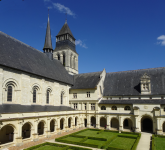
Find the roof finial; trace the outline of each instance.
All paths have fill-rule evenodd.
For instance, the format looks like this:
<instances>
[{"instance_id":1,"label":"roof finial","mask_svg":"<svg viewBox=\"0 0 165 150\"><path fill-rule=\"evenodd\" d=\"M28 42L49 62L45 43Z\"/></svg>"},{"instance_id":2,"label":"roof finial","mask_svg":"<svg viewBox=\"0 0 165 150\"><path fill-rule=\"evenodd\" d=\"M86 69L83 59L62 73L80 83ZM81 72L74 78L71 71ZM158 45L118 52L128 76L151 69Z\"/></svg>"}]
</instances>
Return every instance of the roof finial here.
<instances>
[{"instance_id":1,"label":"roof finial","mask_svg":"<svg viewBox=\"0 0 165 150\"><path fill-rule=\"evenodd\" d=\"M48 18L49 16L49 6L48 8Z\"/></svg>"},{"instance_id":2,"label":"roof finial","mask_svg":"<svg viewBox=\"0 0 165 150\"><path fill-rule=\"evenodd\" d=\"M67 11L66 14L65 25L67 22Z\"/></svg>"}]
</instances>

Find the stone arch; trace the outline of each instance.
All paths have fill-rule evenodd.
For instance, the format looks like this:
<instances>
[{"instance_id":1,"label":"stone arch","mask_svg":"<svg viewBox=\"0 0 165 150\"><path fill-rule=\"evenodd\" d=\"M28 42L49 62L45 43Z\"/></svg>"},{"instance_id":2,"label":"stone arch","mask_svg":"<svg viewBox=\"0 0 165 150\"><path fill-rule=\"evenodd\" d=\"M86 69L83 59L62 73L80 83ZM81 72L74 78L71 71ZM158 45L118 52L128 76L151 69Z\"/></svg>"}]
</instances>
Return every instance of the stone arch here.
<instances>
[{"instance_id":1,"label":"stone arch","mask_svg":"<svg viewBox=\"0 0 165 150\"><path fill-rule=\"evenodd\" d=\"M60 129L63 130L64 128L65 120L66 119L62 118L60 120Z\"/></svg>"},{"instance_id":2,"label":"stone arch","mask_svg":"<svg viewBox=\"0 0 165 150\"><path fill-rule=\"evenodd\" d=\"M50 132L54 132L55 130L56 121L57 120L53 119L51 120L50 121Z\"/></svg>"},{"instance_id":3,"label":"stone arch","mask_svg":"<svg viewBox=\"0 0 165 150\"><path fill-rule=\"evenodd\" d=\"M100 120L100 127L104 127L106 130L107 122L107 121L105 117L101 117Z\"/></svg>"},{"instance_id":4,"label":"stone arch","mask_svg":"<svg viewBox=\"0 0 165 150\"><path fill-rule=\"evenodd\" d=\"M111 128L117 129L118 131L119 127L119 122L118 118L114 117L111 119L111 123L109 124L111 124Z\"/></svg>"},{"instance_id":5,"label":"stone arch","mask_svg":"<svg viewBox=\"0 0 165 150\"><path fill-rule=\"evenodd\" d=\"M123 129L126 129L133 130L133 120L132 122L131 118L124 118L123 121Z\"/></svg>"},{"instance_id":6,"label":"stone arch","mask_svg":"<svg viewBox=\"0 0 165 150\"><path fill-rule=\"evenodd\" d=\"M22 129L22 138L24 139L32 137L31 136L31 132L32 124L29 122L27 122L23 124Z\"/></svg>"},{"instance_id":7,"label":"stone arch","mask_svg":"<svg viewBox=\"0 0 165 150\"><path fill-rule=\"evenodd\" d=\"M44 120L43 120L39 122L38 125L38 135L43 135L45 131L44 130L45 124L46 124Z\"/></svg>"},{"instance_id":8,"label":"stone arch","mask_svg":"<svg viewBox=\"0 0 165 150\"><path fill-rule=\"evenodd\" d=\"M0 139L0 144L5 144L6 143L13 142L14 138L14 134L16 131L16 129L14 125L12 124L7 124L3 126L0 131L0 136L1 134Z\"/></svg>"},{"instance_id":9,"label":"stone arch","mask_svg":"<svg viewBox=\"0 0 165 150\"><path fill-rule=\"evenodd\" d=\"M96 117L95 116L91 116L91 126L96 127Z\"/></svg>"},{"instance_id":10,"label":"stone arch","mask_svg":"<svg viewBox=\"0 0 165 150\"><path fill-rule=\"evenodd\" d=\"M162 132L165 132L165 120L162 125Z\"/></svg>"},{"instance_id":11,"label":"stone arch","mask_svg":"<svg viewBox=\"0 0 165 150\"><path fill-rule=\"evenodd\" d=\"M141 131L144 132L151 132L152 134L153 130L153 119L150 115L146 114L142 116L141 119Z\"/></svg>"},{"instance_id":12,"label":"stone arch","mask_svg":"<svg viewBox=\"0 0 165 150\"><path fill-rule=\"evenodd\" d=\"M78 117L76 115L75 120L75 126L79 125L78 124Z\"/></svg>"},{"instance_id":13,"label":"stone arch","mask_svg":"<svg viewBox=\"0 0 165 150\"><path fill-rule=\"evenodd\" d=\"M72 119L74 118L70 117L68 119L68 128L71 128L72 126Z\"/></svg>"}]
</instances>

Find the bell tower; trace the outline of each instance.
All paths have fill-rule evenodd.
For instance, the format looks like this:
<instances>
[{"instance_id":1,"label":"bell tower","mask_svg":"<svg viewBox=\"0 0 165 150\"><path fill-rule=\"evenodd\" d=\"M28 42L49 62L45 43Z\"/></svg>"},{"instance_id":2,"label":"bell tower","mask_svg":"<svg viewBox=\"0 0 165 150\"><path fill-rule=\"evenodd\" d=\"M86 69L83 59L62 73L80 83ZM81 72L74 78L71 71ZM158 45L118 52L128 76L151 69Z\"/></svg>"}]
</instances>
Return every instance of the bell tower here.
<instances>
[{"instance_id":1,"label":"bell tower","mask_svg":"<svg viewBox=\"0 0 165 150\"><path fill-rule=\"evenodd\" d=\"M56 46L53 52L53 58L54 58L60 61L66 69L67 70L69 74L74 75L74 74L78 74L78 53L76 51L75 39L67 23L67 19L65 22L65 23L59 32L56 37Z\"/></svg>"}]
</instances>

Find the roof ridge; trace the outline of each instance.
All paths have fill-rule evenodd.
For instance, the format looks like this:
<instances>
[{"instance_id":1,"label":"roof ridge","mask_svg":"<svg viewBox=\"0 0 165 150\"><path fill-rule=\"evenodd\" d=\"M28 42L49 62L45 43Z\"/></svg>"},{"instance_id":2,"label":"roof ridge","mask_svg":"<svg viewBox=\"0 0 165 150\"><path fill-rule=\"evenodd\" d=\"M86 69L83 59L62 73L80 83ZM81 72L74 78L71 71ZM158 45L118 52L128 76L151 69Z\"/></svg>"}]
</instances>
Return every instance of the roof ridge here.
<instances>
[{"instance_id":1,"label":"roof ridge","mask_svg":"<svg viewBox=\"0 0 165 150\"><path fill-rule=\"evenodd\" d=\"M158 67L154 68L149 68L143 69L131 70L123 71L111 72L106 73L108 74L116 73L127 72L131 72L136 71L147 70L160 69L165 68L165 67Z\"/></svg>"},{"instance_id":2,"label":"roof ridge","mask_svg":"<svg viewBox=\"0 0 165 150\"><path fill-rule=\"evenodd\" d=\"M27 44L9 35L1 31L0 30L0 34L1 34L9 38L10 38L16 42L20 43L20 44L24 45L29 48L33 48L32 49L37 51L41 53L44 53L39 50L31 46L30 46Z\"/></svg>"},{"instance_id":3,"label":"roof ridge","mask_svg":"<svg viewBox=\"0 0 165 150\"><path fill-rule=\"evenodd\" d=\"M76 74L76 75L87 74L97 73L101 73L103 71L97 71L99 72L95 72L83 73Z\"/></svg>"}]
</instances>

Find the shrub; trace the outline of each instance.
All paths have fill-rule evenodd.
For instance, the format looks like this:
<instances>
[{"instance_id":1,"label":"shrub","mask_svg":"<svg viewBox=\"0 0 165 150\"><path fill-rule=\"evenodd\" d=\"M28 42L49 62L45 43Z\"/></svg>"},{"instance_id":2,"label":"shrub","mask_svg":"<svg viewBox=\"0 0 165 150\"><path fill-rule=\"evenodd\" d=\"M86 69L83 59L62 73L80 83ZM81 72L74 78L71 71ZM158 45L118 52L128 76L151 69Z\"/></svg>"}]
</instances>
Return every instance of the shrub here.
<instances>
[{"instance_id":1,"label":"shrub","mask_svg":"<svg viewBox=\"0 0 165 150\"><path fill-rule=\"evenodd\" d=\"M88 137L88 139L90 139L102 141L107 141L107 139L103 138L92 137Z\"/></svg>"},{"instance_id":2,"label":"shrub","mask_svg":"<svg viewBox=\"0 0 165 150\"><path fill-rule=\"evenodd\" d=\"M132 150L136 150L138 144L141 136L141 134L140 132L135 142L134 143L134 144L131 149Z\"/></svg>"},{"instance_id":3,"label":"shrub","mask_svg":"<svg viewBox=\"0 0 165 150\"><path fill-rule=\"evenodd\" d=\"M96 133L99 134L105 131L103 130L101 130Z\"/></svg>"},{"instance_id":4,"label":"shrub","mask_svg":"<svg viewBox=\"0 0 165 150\"><path fill-rule=\"evenodd\" d=\"M130 136L126 135L118 135L118 137L122 137L127 138L137 139L137 137L132 136L128 135Z\"/></svg>"},{"instance_id":5,"label":"shrub","mask_svg":"<svg viewBox=\"0 0 165 150\"><path fill-rule=\"evenodd\" d=\"M105 149L110 143L111 142L118 136L116 135L111 138L101 146L101 149Z\"/></svg>"},{"instance_id":6,"label":"shrub","mask_svg":"<svg viewBox=\"0 0 165 150\"><path fill-rule=\"evenodd\" d=\"M88 139L88 137L86 137L80 141L82 143Z\"/></svg>"},{"instance_id":7,"label":"shrub","mask_svg":"<svg viewBox=\"0 0 165 150\"><path fill-rule=\"evenodd\" d=\"M76 137L81 138L85 138L86 136L73 135L70 135L70 137Z\"/></svg>"}]
</instances>

